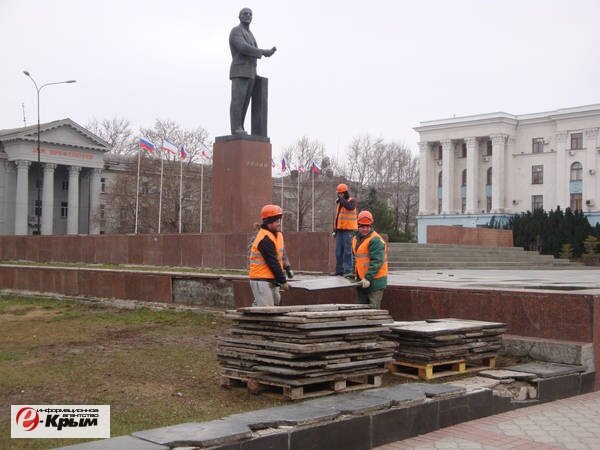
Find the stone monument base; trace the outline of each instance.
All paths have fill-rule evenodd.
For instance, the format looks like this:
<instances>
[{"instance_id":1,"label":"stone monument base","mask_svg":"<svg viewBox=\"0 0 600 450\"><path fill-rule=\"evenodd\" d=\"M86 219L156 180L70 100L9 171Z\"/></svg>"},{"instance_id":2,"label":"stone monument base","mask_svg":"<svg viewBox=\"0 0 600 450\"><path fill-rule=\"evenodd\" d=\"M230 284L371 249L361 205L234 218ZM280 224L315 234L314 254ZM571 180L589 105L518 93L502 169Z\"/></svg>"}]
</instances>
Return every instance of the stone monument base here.
<instances>
[{"instance_id":1,"label":"stone monument base","mask_svg":"<svg viewBox=\"0 0 600 450\"><path fill-rule=\"evenodd\" d=\"M216 138L213 150L211 225L211 231L216 232L241 233L252 232L254 223L260 222L260 210L266 204L272 203L272 182L271 173L272 149L269 138L250 135L230 135Z\"/></svg>"}]
</instances>

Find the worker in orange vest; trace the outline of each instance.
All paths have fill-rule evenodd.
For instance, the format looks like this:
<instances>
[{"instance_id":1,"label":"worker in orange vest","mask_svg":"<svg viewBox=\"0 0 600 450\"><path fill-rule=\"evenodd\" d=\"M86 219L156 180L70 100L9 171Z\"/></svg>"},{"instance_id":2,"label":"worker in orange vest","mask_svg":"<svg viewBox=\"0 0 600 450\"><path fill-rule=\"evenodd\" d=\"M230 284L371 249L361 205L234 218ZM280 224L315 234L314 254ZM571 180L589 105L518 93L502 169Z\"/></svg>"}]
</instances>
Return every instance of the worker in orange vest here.
<instances>
[{"instance_id":1,"label":"worker in orange vest","mask_svg":"<svg viewBox=\"0 0 600 450\"><path fill-rule=\"evenodd\" d=\"M351 276L353 271L352 262L352 252L351 245L352 239L357 229L356 200L350 197L347 185L342 183L336 187L337 196L336 207L333 229L333 234L336 240L335 250L336 258L336 264L335 275Z\"/></svg>"},{"instance_id":2,"label":"worker in orange vest","mask_svg":"<svg viewBox=\"0 0 600 450\"><path fill-rule=\"evenodd\" d=\"M286 279L294 276L285 252L284 239L281 230L281 220L283 213L279 206L268 204L263 207L260 215L262 223L252 244L249 257L249 271L250 285L254 298L252 306L278 306L281 300L280 291L290 289Z\"/></svg>"},{"instance_id":3,"label":"worker in orange vest","mask_svg":"<svg viewBox=\"0 0 600 450\"><path fill-rule=\"evenodd\" d=\"M360 212L357 219L358 225L358 233L353 239L352 244L352 248L355 261L355 276L362 283L358 290L359 296L359 303L366 304L370 304L372 308L380 309L384 290L387 286L388 265L387 252L387 245L381 236L372 228L374 221L371 213L365 210Z\"/></svg>"}]
</instances>

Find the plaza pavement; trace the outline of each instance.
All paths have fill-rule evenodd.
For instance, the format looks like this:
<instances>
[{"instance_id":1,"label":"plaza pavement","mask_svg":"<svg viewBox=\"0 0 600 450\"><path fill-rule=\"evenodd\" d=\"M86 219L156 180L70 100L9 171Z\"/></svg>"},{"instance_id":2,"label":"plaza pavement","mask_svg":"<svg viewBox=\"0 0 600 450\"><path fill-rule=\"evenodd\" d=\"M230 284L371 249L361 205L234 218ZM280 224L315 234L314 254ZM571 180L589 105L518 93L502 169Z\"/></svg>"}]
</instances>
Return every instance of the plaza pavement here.
<instances>
[{"instance_id":1,"label":"plaza pavement","mask_svg":"<svg viewBox=\"0 0 600 450\"><path fill-rule=\"evenodd\" d=\"M456 449L462 450L473 449L493 450L504 449L534 450L579 449L600 449L600 391L521 409L460 424L408 439L380 446L373 450L405 450L414 449L423 450Z\"/></svg>"}]
</instances>

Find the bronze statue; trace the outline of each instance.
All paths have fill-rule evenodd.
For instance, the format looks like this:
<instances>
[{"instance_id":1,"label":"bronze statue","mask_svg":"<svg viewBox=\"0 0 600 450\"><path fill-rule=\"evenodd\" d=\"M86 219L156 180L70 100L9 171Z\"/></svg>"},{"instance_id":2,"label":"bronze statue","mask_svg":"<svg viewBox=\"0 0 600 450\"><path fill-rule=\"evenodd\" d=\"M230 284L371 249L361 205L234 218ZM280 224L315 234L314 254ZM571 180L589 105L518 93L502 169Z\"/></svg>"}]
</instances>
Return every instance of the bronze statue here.
<instances>
[{"instance_id":1,"label":"bronze statue","mask_svg":"<svg viewBox=\"0 0 600 450\"><path fill-rule=\"evenodd\" d=\"M252 10L244 7L239 14L240 24L231 30L229 38L229 43L232 56L232 61L230 69L230 78L232 82L232 90L230 110L231 135L248 134L244 129L245 116L252 97L253 103L253 116L255 98L259 95L266 96L266 79L257 76L256 70L257 60L263 56L270 57L276 50L276 46L269 49L261 49L257 47L257 43L249 27L252 20ZM256 95L255 89L259 86L255 86L257 77L265 81L264 93ZM263 128L266 136L266 117L257 119L257 123L263 121L264 125L256 127ZM266 103L261 109L266 116ZM253 118L253 135L255 118Z\"/></svg>"}]
</instances>

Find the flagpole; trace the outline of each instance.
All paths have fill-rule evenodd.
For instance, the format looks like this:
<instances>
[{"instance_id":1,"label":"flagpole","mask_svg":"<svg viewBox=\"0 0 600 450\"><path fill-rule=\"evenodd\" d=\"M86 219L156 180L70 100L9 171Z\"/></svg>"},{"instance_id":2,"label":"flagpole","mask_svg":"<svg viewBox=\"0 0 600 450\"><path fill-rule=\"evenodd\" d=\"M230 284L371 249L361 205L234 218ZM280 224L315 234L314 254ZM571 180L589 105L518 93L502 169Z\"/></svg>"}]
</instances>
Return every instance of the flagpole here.
<instances>
[{"instance_id":1,"label":"flagpole","mask_svg":"<svg viewBox=\"0 0 600 450\"><path fill-rule=\"evenodd\" d=\"M283 200L284 202L283 192L284 174L283 170L282 172L281 181L281 206L282 210L284 209L284 205ZM283 232L283 217L282 215L281 224L281 228Z\"/></svg>"},{"instance_id":2,"label":"flagpole","mask_svg":"<svg viewBox=\"0 0 600 450\"><path fill-rule=\"evenodd\" d=\"M183 232L182 231L182 183L183 163L183 159L180 153L180 174L179 205L179 233Z\"/></svg>"},{"instance_id":3,"label":"flagpole","mask_svg":"<svg viewBox=\"0 0 600 450\"><path fill-rule=\"evenodd\" d=\"M161 166L159 196L159 202L158 223L158 234L160 234L161 230L161 224L162 202L162 193L163 181L163 177L164 159L162 153L161 156Z\"/></svg>"},{"instance_id":4,"label":"flagpole","mask_svg":"<svg viewBox=\"0 0 600 450\"><path fill-rule=\"evenodd\" d=\"M297 200L297 232L299 232L299 220L300 202L300 178L301 174L299 170L298 171L298 181Z\"/></svg>"},{"instance_id":5,"label":"flagpole","mask_svg":"<svg viewBox=\"0 0 600 450\"><path fill-rule=\"evenodd\" d=\"M314 232L315 211L314 198L314 169L313 171L311 167L312 188L312 232Z\"/></svg>"},{"instance_id":6,"label":"flagpole","mask_svg":"<svg viewBox=\"0 0 600 450\"><path fill-rule=\"evenodd\" d=\"M203 227L203 179L204 165L205 164L201 163L201 176L200 197L200 217L199 232L202 233Z\"/></svg>"},{"instance_id":7,"label":"flagpole","mask_svg":"<svg viewBox=\"0 0 600 450\"><path fill-rule=\"evenodd\" d=\"M138 147L137 175L136 192L135 220L134 233L135 234L137 234L138 228L138 222L139 200L139 193L140 171L141 151Z\"/></svg>"}]
</instances>

